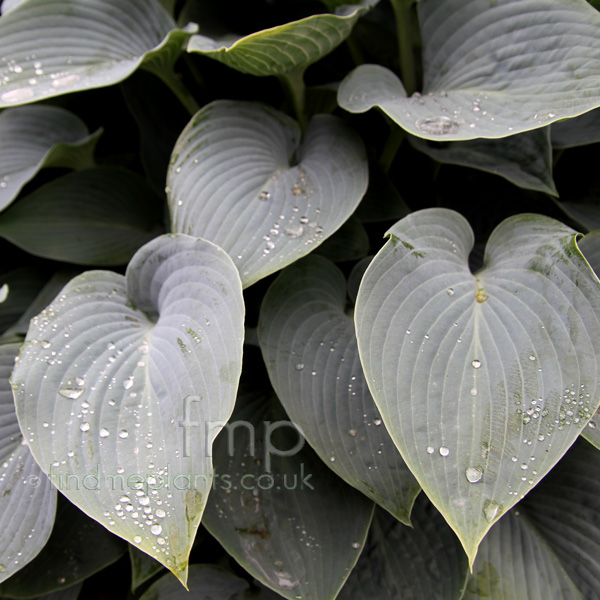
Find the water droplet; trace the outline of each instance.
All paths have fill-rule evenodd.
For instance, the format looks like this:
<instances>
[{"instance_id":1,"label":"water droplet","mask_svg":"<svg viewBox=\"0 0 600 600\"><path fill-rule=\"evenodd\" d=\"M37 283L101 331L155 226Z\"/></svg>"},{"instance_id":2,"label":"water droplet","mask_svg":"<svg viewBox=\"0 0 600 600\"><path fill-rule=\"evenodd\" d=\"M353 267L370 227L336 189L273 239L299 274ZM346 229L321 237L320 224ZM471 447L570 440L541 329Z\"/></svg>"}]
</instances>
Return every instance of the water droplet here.
<instances>
[{"instance_id":1,"label":"water droplet","mask_svg":"<svg viewBox=\"0 0 600 600\"><path fill-rule=\"evenodd\" d=\"M427 449L426 448L428 454L433 454L435 450L433 446L428 446Z\"/></svg>"},{"instance_id":2,"label":"water droplet","mask_svg":"<svg viewBox=\"0 0 600 600\"><path fill-rule=\"evenodd\" d=\"M52 81L51 86L56 89L57 88L66 87L74 85L80 78L80 76L76 74L71 74L65 76L56 78Z\"/></svg>"},{"instance_id":3,"label":"water droplet","mask_svg":"<svg viewBox=\"0 0 600 600\"><path fill-rule=\"evenodd\" d=\"M443 446L442 445L439 449L439 451L440 455L445 457L449 455L449 450L447 447Z\"/></svg>"},{"instance_id":4,"label":"water droplet","mask_svg":"<svg viewBox=\"0 0 600 600\"><path fill-rule=\"evenodd\" d=\"M150 530L152 534L158 536L162 531L162 526L157 524L151 526Z\"/></svg>"},{"instance_id":5,"label":"water droplet","mask_svg":"<svg viewBox=\"0 0 600 600\"><path fill-rule=\"evenodd\" d=\"M476 359L472 361L472 367L476 369L480 368L482 363L481 362L481 361Z\"/></svg>"},{"instance_id":6,"label":"water droplet","mask_svg":"<svg viewBox=\"0 0 600 600\"><path fill-rule=\"evenodd\" d=\"M19 88L15 89L5 92L0 96L0 100L7 103L18 102L32 98L34 95L34 90L29 87L25 88Z\"/></svg>"},{"instance_id":7,"label":"water droplet","mask_svg":"<svg viewBox=\"0 0 600 600\"><path fill-rule=\"evenodd\" d=\"M297 363L295 367L296 370L299 371L303 370L305 365L302 363Z\"/></svg>"},{"instance_id":8,"label":"water droplet","mask_svg":"<svg viewBox=\"0 0 600 600\"><path fill-rule=\"evenodd\" d=\"M110 433L106 428L102 428L99 432L99 436L102 438L105 438L109 436L110 434Z\"/></svg>"},{"instance_id":9,"label":"water droplet","mask_svg":"<svg viewBox=\"0 0 600 600\"><path fill-rule=\"evenodd\" d=\"M467 480L471 483L475 483L479 482L482 478L483 474L483 469L478 466L476 467L468 467L465 472Z\"/></svg>"},{"instance_id":10,"label":"water droplet","mask_svg":"<svg viewBox=\"0 0 600 600\"><path fill-rule=\"evenodd\" d=\"M450 296L454 295L455 292L454 291L452 288L448 288L447 290L447 294Z\"/></svg>"},{"instance_id":11,"label":"water droplet","mask_svg":"<svg viewBox=\"0 0 600 600\"><path fill-rule=\"evenodd\" d=\"M352 548L355 549L359 549L361 547L360 543L356 542L352 543Z\"/></svg>"},{"instance_id":12,"label":"water droplet","mask_svg":"<svg viewBox=\"0 0 600 600\"><path fill-rule=\"evenodd\" d=\"M474 397L477 396L478 392L479 391L475 388L473 388L470 390L470 394Z\"/></svg>"},{"instance_id":13,"label":"water droplet","mask_svg":"<svg viewBox=\"0 0 600 600\"><path fill-rule=\"evenodd\" d=\"M118 435L119 435L119 437L123 439L127 438L129 434L127 430L121 430Z\"/></svg>"},{"instance_id":14,"label":"water droplet","mask_svg":"<svg viewBox=\"0 0 600 600\"><path fill-rule=\"evenodd\" d=\"M302 225L290 225L284 229L284 233L293 239L300 237L303 233L304 229Z\"/></svg>"},{"instance_id":15,"label":"water droplet","mask_svg":"<svg viewBox=\"0 0 600 600\"><path fill-rule=\"evenodd\" d=\"M133 539L134 543L138 544L141 543L142 540L141 536L134 536Z\"/></svg>"},{"instance_id":16,"label":"water droplet","mask_svg":"<svg viewBox=\"0 0 600 600\"><path fill-rule=\"evenodd\" d=\"M159 518L163 518L166 516L166 512L165 511L161 509L157 509L155 512L156 517Z\"/></svg>"},{"instance_id":17,"label":"water droplet","mask_svg":"<svg viewBox=\"0 0 600 600\"><path fill-rule=\"evenodd\" d=\"M90 430L90 423L85 422L80 425L80 429L82 432L86 432Z\"/></svg>"},{"instance_id":18,"label":"water droplet","mask_svg":"<svg viewBox=\"0 0 600 600\"><path fill-rule=\"evenodd\" d=\"M300 186L298 184L294 184L291 189L293 194L293 195L298 196L302 194L302 190Z\"/></svg>"},{"instance_id":19,"label":"water droplet","mask_svg":"<svg viewBox=\"0 0 600 600\"><path fill-rule=\"evenodd\" d=\"M536 357L534 355L530 355L529 358L529 360L534 361L536 360Z\"/></svg>"},{"instance_id":20,"label":"water droplet","mask_svg":"<svg viewBox=\"0 0 600 600\"><path fill-rule=\"evenodd\" d=\"M356 437L357 433L358 432L354 429L350 429L348 432L348 434L352 437Z\"/></svg>"},{"instance_id":21,"label":"water droplet","mask_svg":"<svg viewBox=\"0 0 600 600\"><path fill-rule=\"evenodd\" d=\"M59 389L59 394L64 397L68 399L77 399L84 393L84 388L64 386Z\"/></svg>"},{"instance_id":22,"label":"water droplet","mask_svg":"<svg viewBox=\"0 0 600 600\"><path fill-rule=\"evenodd\" d=\"M421 132L432 135L445 135L455 133L460 128L460 124L446 116L440 116L436 117L431 117L420 119L416 122L416 126Z\"/></svg>"},{"instance_id":23,"label":"water droplet","mask_svg":"<svg viewBox=\"0 0 600 600\"><path fill-rule=\"evenodd\" d=\"M143 494L138 498L138 501L141 506L149 506L150 502L150 498L147 495Z\"/></svg>"},{"instance_id":24,"label":"water droplet","mask_svg":"<svg viewBox=\"0 0 600 600\"><path fill-rule=\"evenodd\" d=\"M495 519L499 512L499 508L498 504L490 500L486 500L484 504L483 512L485 517L487 521L491 523Z\"/></svg>"},{"instance_id":25,"label":"water droplet","mask_svg":"<svg viewBox=\"0 0 600 600\"><path fill-rule=\"evenodd\" d=\"M259 200L264 201L266 201L270 199L271 195L268 191L261 191L258 196Z\"/></svg>"},{"instance_id":26,"label":"water droplet","mask_svg":"<svg viewBox=\"0 0 600 600\"><path fill-rule=\"evenodd\" d=\"M124 389L128 390L129 389L133 386L133 377L130 377L124 381L123 384Z\"/></svg>"},{"instance_id":27,"label":"water droplet","mask_svg":"<svg viewBox=\"0 0 600 600\"><path fill-rule=\"evenodd\" d=\"M377 418L373 421L375 425L376 426L380 426L382 424L382 420L378 418Z\"/></svg>"}]
</instances>

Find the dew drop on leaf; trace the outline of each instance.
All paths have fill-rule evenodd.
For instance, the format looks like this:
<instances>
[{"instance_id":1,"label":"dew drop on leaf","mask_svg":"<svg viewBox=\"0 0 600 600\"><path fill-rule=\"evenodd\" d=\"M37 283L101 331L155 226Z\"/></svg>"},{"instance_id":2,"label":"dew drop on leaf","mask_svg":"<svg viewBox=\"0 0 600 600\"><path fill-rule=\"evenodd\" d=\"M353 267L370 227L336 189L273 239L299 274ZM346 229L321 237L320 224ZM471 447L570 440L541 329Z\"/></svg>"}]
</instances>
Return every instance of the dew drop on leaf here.
<instances>
[{"instance_id":1,"label":"dew drop on leaf","mask_svg":"<svg viewBox=\"0 0 600 600\"><path fill-rule=\"evenodd\" d=\"M59 394L64 397L70 399L77 399L84 393L84 388L64 386L59 389Z\"/></svg>"},{"instance_id":2,"label":"dew drop on leaf","mask_svg":"<svg viewBox=\"0 0 600 600\"><path fill-rule=\"evenodd\" d=\"M460 128L460 124L446 116L438 116L436 117L429 117L417 120L416 126L421 132L432 135L445 135L455 133Z\"/></svg>"},{"instance_id":3,"label":"dew drop on leaf","mask_svg":"<svg viewBox=\"0 0 600 600\"><path fill-rule=\"evenodd\" d=\"M480 467L468 467L465 472L467 480L471 483L475 483L479 482L482 478L483 474L483 469Z\"/></svg>"},{"instance_id":4,"label":"dew drop on leaf","mask_svg":"<svg viewBox=\"0 0 600 600\"><path fill-rule=\"evenodd\" d=\"M498 504L491 500L486 500L483 509L484 515L487 521L491 523L495 519L499 512L499 508Z\"/></svg>"}]
</instances>

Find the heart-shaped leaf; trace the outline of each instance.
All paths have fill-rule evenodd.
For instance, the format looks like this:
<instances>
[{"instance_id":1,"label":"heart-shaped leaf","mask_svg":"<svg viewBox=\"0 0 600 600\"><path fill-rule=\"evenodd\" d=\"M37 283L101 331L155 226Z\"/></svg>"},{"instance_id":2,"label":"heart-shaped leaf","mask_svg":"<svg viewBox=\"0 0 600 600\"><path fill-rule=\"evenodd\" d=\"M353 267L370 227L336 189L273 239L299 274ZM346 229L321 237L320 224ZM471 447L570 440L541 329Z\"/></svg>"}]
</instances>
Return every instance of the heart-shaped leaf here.
<instances>
[{"instance_id":1,"label":"heart-shaped leaf","mask_svg":"<svg viewBox=\"0 0 600 600\"><path fill-rule=\"evenodd\" d=\"M75 115L58 107L39 105L5 110L0 115L0 211L12 202L24 185L36 175L42 167L57 167L81 168L93 165L93 152L102 130L90 136L86 125Z\"/></svg>"},{"instance_id":2,"label":"heart-shaped leaf","mask_svg":"<svg viewBox=\"0 0 600 600\"><path fill-rule=\"evenodd\" d=\"M214 445L216 483L209 498L203 522L207 529L244 568L260 581L286 598L293 600L299 596L306 599L333 600L354 566L365 540L373 512L373 504L334 475L309 448L304 447L304 440L294 424L287 420L267 384L265 389L256 385L256 371L252 369L252 386L245 386L241 389L233 418Z\"/></svg>"},{"instance_id":3,"label":"heart-shaped leaf","mask_svg":"<svg viewBox=\"0 0 600 600\"><path fill-rule=\"evenodd\" d=\"M30 253L46 258L78 264L103 266L124 264L131 258L137 249L164 231L162 224L163 206L160 198L144 179L135 173L113 167L98 167L68 174L37 189L11 206L0 214L0 235Z\"/></svg>"},{"instance_id":4,"label":"heart-shaped leaf","mask_svg":"<svg viewBox=\"0 0 600 600\"><path fill-rule=\"evenodd\" d=\"M431 142L411 136L410 141L413 146L438 162L469 167L499 175L517 186L558 196L552 176L552 151L549 128L548 127L497 140L481 139L461 142L451 142L446 145Z\"/></svg>"},{"instance_id":5,"label":"heart-shaped leaf","mask_svg":"<svg viewBox=\"0 0 600 600\"><path fill-rule=\"evenodd\" d=\"M349 112L360 113L377 106L401 127L416 136L434 140L465 140L477 138L499 138L538 128L568 117L573 117L600 106L600 98L597 93L600 82L600 14L584 0L575 0L567 3L550 0L423 0L417 3L423 48L424 83L422 92L409 97L397 76L386 68L376 65L363 65L354 70L340 85L338 103Z\"/></svg>"},{"instance_id":6,"label":"heart-shaped leaf","mask_svg":"<svg viewBox=\"0 0 600 600\"><path fill-rule=\"evenodd\" d=\"M597 500L600 493L600 453L583 440L576 443L564 458L532 493L494 526L483 541L464 598L468 600L483 598L518 598L524 600L536 600L540 598L555 598L598 599L600 577L600 510Z\"/></svg>"},{"instance_id":7,"label":"heart-shaped leaf","mask_svg":"<svg viewBox=\"0 0 600 600\"><path fill-rule=\"evenodd\" d=\"M327 114L312 118L302 142L299 125L284 114L264 105L248 102L218 101L210 104L197 113L182 133L174 149L167 182L167 189L173 230L211 240L229 253L239 270L245 287L293 262L308 253L336 231L352 214L367 188L368 170L364 147L357 135L340 120Z\"/></svg>"},{"instance_id":8,"label":"heart-shaped leaf","mask_svg":"<svg viewBox=\"0 0 600 600\"><path fill-rule=\"evenodd\" d=\"M112 85L125 79L142 65L156 70L162 62L172 63L195 26L179 31L172 19L156 0L86 0L75 2L68 0L28 0L13 8L0 18L0 107L23 104L67 93Z\"/></svg>"},{"instance_id":9,"label":"heart-shaped leaf","mask_svg":"<svg viewBox=\"0 0 600 600\"><path fill-rule=\"evenodd\" d=\"M462 596L468 572L468 561L459 542L440 514L431 504L424 494L417 498L411 514L412 528L406 527L383 511L376 510L364 551L337 600L389 600L393 598L410 598L414 600L459 600Z\"/></svg>"},{"instance_id":10,"label":"heart-shaped leaf","mask_svg":"<svg viewBox=\"0 0 600 600\"><path fill-rule=\"evenodd\" d=\"M319 455L339 476L385 508L404 523L410 523L410 513L413 502L420 489L388 434L366 384L360 363L352 315L346 315L346 281L339 269L329 261L318 256L310 256L286 268L270 288L263 301L259 323L259 339L272 384L292 420L302 428L309 442Z\"/></svg>"},{"instance_id":11,"label":"heart-shaped leaf","mask_svg":"<svg viewBox=\"0 0 600 600\"><path fill-rule=\"evenodd\" d=\"M304 69L330 52L348 37L358 19L380 1L378 0L365 0L357 4L336 7L336 14L324 14L316 15L241 37L229 36L222 41L202 35L194 35L190 38L187 48L188 52L196 52L217 60L241 72L256 76L266 76L283 74L294 69Z\"/></svg>"},{"instance_id":12,"label":"heart-shaped leaf","mask_svg":"<svg viewBox=\"0 0 600 600\"><path fill-rule=\"evenodd\" d=\"M211 437L232 413L240 370L244 311L239 275L227 254L209 242L181 235L159 236L137 252L127 269L126 277L107 271L90 271L73 279L50 306L33 320L12 378L20 424L36 460L56 485L77 506L108 529L155 558L185 582L188 556L212 480Z\"/></svg>"},{"instance_id":13,"label":"heart-shaped leaf","mask_svg":"<svg viewBox=\"0 0 600 600\"><path fill-rule=\"evenodd\" d=\"M458 535L472 564L479 544L491 525L541 480L575 440L599 406L598 377L600 350L600 284L576 244L577 233L557 221L540 215L520 215L508 219L496 228L487 244L483 269L473 276L467 265L474 235L465 219L453 211L430 208L410 215L389 229L390 238L365 272L357 298L355 318L359 350L367 380L391 436L421 486Z\"/></svg>"},{"instance_id":14,"label":"heart-shaped leaf","mask_svg":"<svg viewBox=\"0 0 600 600\"><path fill-rule=\"evenodd\" d=\"M59 493L56 505L56 519L48 542L35 559L8 580L0 584L0 595L12 598L38 598L42 595L55 593L59 590L66 590L118 560L126 552L127 544L84 514Z\"/></svg>"},{"instance_id":15,"label":"heart-shaped leaf","mask_svg":"<svg viewBox=\"0 0 600 600\"><path fill-rule=\"evenodd\" d=\"M553 147L558 148L569 148L596 143L600 141L600 110L596 109L581 116L555 123L551 127L551 138Z\"/></svg>"},{"instance_id":16,"label":"heart-shaped leaf","mask_svg":"<svg viewBox=\"0 0 600 600\"><path fill-rule=\"evenodd\" d=\"M49 480L35 462L27 446L23 444L23 440L17 420L12 391L8 380L21 344L0 344L0 465L0 526L3 532L0 547L0 581L4 581L33 559L45 545L50 535L54 521L56 509L56 491L52 488Z\"/></svg>"}]
</instances>

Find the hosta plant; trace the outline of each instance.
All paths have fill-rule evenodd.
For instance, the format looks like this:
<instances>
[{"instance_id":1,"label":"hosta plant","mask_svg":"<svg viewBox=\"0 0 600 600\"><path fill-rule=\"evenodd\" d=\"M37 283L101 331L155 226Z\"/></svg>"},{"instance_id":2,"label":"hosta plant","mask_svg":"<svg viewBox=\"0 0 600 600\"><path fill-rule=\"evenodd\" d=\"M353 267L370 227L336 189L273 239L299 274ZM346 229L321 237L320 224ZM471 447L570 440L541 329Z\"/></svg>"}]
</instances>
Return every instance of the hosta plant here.
<instances>
[{"instance_id":1,"label":"hosta plant","mask_svg":"<svg viewBox=\"0 0 600 600\"><path fill-rule=\"evenodd\" d=\"M0 302L0 596L9 598L258 599L591 599L600 597L600 186L596 168L600 135L600 18L597 3L580 0L229 0L5 0L0 4Z\"/></svg>"}]
</instances>

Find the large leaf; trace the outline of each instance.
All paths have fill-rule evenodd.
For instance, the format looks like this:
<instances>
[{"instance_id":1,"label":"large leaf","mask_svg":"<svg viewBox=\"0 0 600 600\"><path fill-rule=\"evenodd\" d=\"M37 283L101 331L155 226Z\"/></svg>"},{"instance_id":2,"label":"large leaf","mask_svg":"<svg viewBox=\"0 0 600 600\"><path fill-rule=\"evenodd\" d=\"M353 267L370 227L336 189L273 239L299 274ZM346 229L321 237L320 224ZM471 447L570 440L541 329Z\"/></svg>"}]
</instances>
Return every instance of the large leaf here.
<instances>
[{"instance_id":1,"label":"large leaf","mask_svg":"<svg viewBox=\"0 0 600 600\"><path fill-rule=\"evenodd\" d=\"M47 258L78 264L102 266L124 264L131 258L137 249L164 231L162 224L163 208L161 199L142 177L134 173L112 167L99 167L70 173L39 188L17 202L0 214L0 235L30 253Z\"/></svg>"},{"instance_id":2,"label":"large leaf","mask_svg":"<svg viewBox=\"0 0 600 600\"><path fill-rule=\"evenodd\" d=\"M412 512L412 528L406 527L382 511L376 511L363 553L339 596L338 600L389 600L393 598L419 600L459 600L462 596L468 572L468 561L459 542L440 514L422 494L417 500Z\"/></svg>"},{"instance_id":3,"label":"large leaf","mask_svg":"<svg viewBox=\"0 0 600 600\"><path fill-rule=\"evenodd\" d=\"M8 580L0 585L0 595L15 598L37 598L41 595L69 588L82 581L116 561L125 553L127 545L119 538L111 534L107 530L84 514L59 494L56 512L56 519L48 542L36 558Z\"/></svg>"},{"instance_id":4,"label":"large leaf","mask_svg":"<svg viewBox=\"0 0 600 600\"><path fill-rule=\"evenodd\" d=\"M348 37L359 17L379 2L379 0L365 0L357 4L337 7L336 14L320 14L244 36L229 36L221 41L202 35L194 35L190 38L187 48L188 52L196 52L208 56L244 73L256 76L280 75L295 69L304 69L330 52Z\"/></svg>"},{"instance_id":5,"label":"large leaf","mask_svg":"<svg viewBox=\"0 0 600 600\"><path fill-rule=\"evenodd\" d=\"M413 502L420 489L388 434L366 384L359 359L352 314L346 315L346 281L339 269L326 259L311 255L287 268L270 288L263 301L259 323L259 339L271 381L289 416L304 432L309 442L320 456L339 476L385 508L404 523L410 523L410 513Z\"/></svg>"},{"instance_id":6,"label":"large leaf","mask_svg":"<svg viewBox=\"0 0 600 600\"><path fill-rule=\"evenodd\" d=\"M556 123L551 126L551 135L552 145L556 148L568 148L596 143L600 141L600 110L596 109L581 116Z\"/></svg>"},{"instance_id":7,"label":"large leaf","mask_svg":"<svg viewBox=\"0 0 600 600\"><path fill-rule=\"evenodd\" d=\"M84 123L75 115L58 107L39 105L5 110L0 115L0 211L11 203L26 183L33 178L42 167L54 166L80 168L93 164L93 151L101 131L91 136Z\"/></svg>"},{"instance_id":8,"label":"large leaf","mask_svg":"<svg viewBox=\"0 0 600 600\"><path fill-rule=\"evenodd\" d=\"M376 65L363 65L354 70L341 84L338 95L340 105L351 112L360 113L377 106L401 127L416 136L434 140L466 140L480 137L499 138L535 129L565 118L576 116L600 106L600 98L597 93L600 82L600 14L584 0L561 2L553 0L421 0L418 5L423 51L424 84L422 92L409 97L397 76L386 68Z\"/></svg>"},{"instance_id":9,"label":"large leaf","mask_svg":"<svg viewBox=\"0 0 600 600\"><path fill-rule=\"evenodd\" d=\"M0 107L27 103L67 93L112 85L125 79L141 65L155 69L162 62L172 62L194 29L178 30L173 20L156 0L77 0L27 0L3 15L0 21L0 54L3 58L0 65Z\"/></svg>"},{"instance_id":10,"label":"large leaf","mask_svg":"<svg viewBox=\"0 0 600 600\"><path fill-rule=\"evenodd\" d=\"M267 106L245 102L218 101L210 104L196 114L181 135L174 149L167 182L167 188L173 230L211 240L229 253L239 270L245 287L291 263L309 252L337 230L352 214L366 190L368 173L364 147L358 136L340 120L328 115L314 116L301 143L299 125L287 116Z\"/></svg>"},{"instance_id":11,"label":"large leaf","mask_svg":"<svg viewBox=\"0 0 600 600\"><path fill-rule=\"evenodd\" d=\"M56 510L56 491L52 488L48 479L35 462L28 448L24 443L17 420L12 392L9 382L9 377L20 347L19 343L0 345L0 465L0 525L2 532L0 548L0 581L4 581L34 558L46 543L51 532Z\"/></svg>"},{"instance_id":12,"label":"large leaf","mask_svg":"<svg viewBox=\"0 0 600 600\"><path fill-rule=\"evenodd\" d=\"M452 142L446 145L437 144L411 136L410 141L414 147L439 162L469 167L499 175L517 186L558 196L552 176L552 151L549 128L543 128L507 138L496 140L483 139L460 142Z\"/></svg>"},{"instance_id":13,"label":"large leaf","mask_svg":"<svg viewBox=\"0 0 600 600\"><path fill-rule=\"evenodd\" d=\"M458 535L472 564L480 542L493 523L542 479L575 440L599 406L598 377L600 350L600 283L577 247L575 231L556 221L539 215L520 215L507 219L493 232L487 244L483 269L473 276L467 265L474 235L465 219L453 211L430 209L411 214L389 230L390 239L365 271L357 299L355 316L359 350L366 377L389 432L421 486Z\"/></svg>"},{"instance_id":14,"label":"large leaf","mask_svg":"<svg viewBox=\"0 0 600 600\"><path fill-rule=\"evenodd\" d=\"M211 483L211 437L232 412L240 369L244 311L239 276L229 257L213 244L187 236L170 235L157 238L138 251L130 263L125 277L109 271L92 271L74 278L47 309L33 319L12 378L19 420L36 460L56 485L74 503L94 519L161 562L185 583L188 556Z\"/></svg>"},{"instance_id":15,"label":"large leaf","mask_svg":"<svg viewBox=\"0 0 600 600\"><path fill-rule=\"evenodd\" d=\"M593 600L600 598L600 508L597 501L600 490L600 454L584 441L579 441L559 464L528 497L491 529L482 544L464 598L470 600L484 597L493 600L536 600L540 598L561 600L566 598Z\"/></svg>"},{"instance_id":16,"label":"large leaf","mask_svg":"<svg viewBox=\"0 0 600 600\"><path fill-rule=\"evenodd\" d=\"M600 276L600 231L589 232L580 242L579 245L581 251L590 265L593 269L596 275ZM600 407L594 414L592 418L582 432L582 436L599 449L600 449Z\"/></svg>"},{"instance_id":17,"label":"large leaf","mask_svg":"<svg viewBox=\"0 0 600 600\"><path fill-rule=\"evenodd\" d=\"M247 383L241 388L233 419L216 441L214 449L216 476L203 521L209 531L242 566L261 582L290 600L301 597L307 600L333 600L356 562L366 537L373 510L373 504L334 475L309 448L303 447L304 440L291 422L287 421L268 385L263 387L257 382L259 371L252 365L246 368Z\"/></svg>"}]
</instances>

